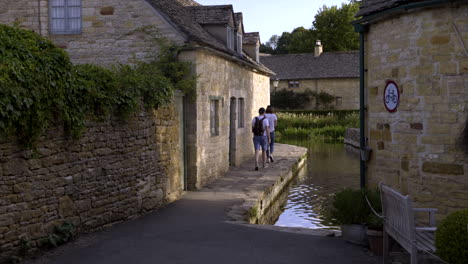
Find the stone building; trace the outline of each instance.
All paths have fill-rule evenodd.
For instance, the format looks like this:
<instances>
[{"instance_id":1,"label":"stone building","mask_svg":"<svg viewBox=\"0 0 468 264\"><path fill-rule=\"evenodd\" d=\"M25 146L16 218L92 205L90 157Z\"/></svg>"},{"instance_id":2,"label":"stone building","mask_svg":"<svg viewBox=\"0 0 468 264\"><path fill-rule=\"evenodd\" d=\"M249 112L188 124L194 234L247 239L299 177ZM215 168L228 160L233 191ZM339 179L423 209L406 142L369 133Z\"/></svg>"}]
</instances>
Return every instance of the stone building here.
<instances>
[{"instance_id":1,"label":"stone building","mask_svg":"<svg viewBox=\"0 0 468 264\"><path fill-rule=\"evenodd\" d=\"M41 158L37 160L26 152L20 152L12 142L0 142L0 241L2 252L10 252L19 245L19 236L35 239L45 235L61 222L71 220L82 230L89 230L137 216L143 212L159 207L181 197L184 189L197 189L223 175L228 169L253 156L250 123L252 116L256 115L259 107L269 105L269 76L273 73L258 61L259 35L244 32L242 13L234 13L232 5L214 6L203 6L193 0L48 0L29 0L25 1L5 1L0 11L0 24L17 24L50 39L69 54L73 63L90 63L109 67L116 64L132 64L154 60L159 52L162 39L183 47L178 59L191 62L193 74L197 76L196 98L185 98L183 94L176 94L173 106L150 113L143 113L128 125L111 120L101 125L89 123L84 137L77 142L70 142L51 132L39 142ZM57 186L46 191L48 185Z\"/></svg>"},{"instance_id":2,"label":"stone building","mask_svg":"<svg viewBox=\"0 0 468 264\"><path fill-rule=\"evenodd\" d=\"M464 1L434 1L364 0L356 16L362 18L354 22L361 35L363 56L363 90L365 113L364 135L373 151L367 164L367 184L375 186L382 181L413 197L417 207L434 207L439 209L438 218L459 209L468 208L468 155L463 153L463 147L458 144L468 117L468 2Z\"/></svg>"},{"instance_id":3,"label":"stone building","mask_svg":"<svg viewBox=\"0 0 468 264\"><path fill-rule=\"evenodd\" d=\"M268 56L261 56L261 62L273 71L277 75L272 76L270 82L270 92L275 92L284 89L297 92L312 91L317 93L324 92L334 97L334 99L330 104L317 106L317 100L312 100L306 109L313 109L326 107L341 110L355 110L359 108L359 55L357 51L347 52L322 52L323 48L321 43L318 40L314 54L295 54ZM276 79L280 81L275 89L272 81Z\"/></svg>"},{"instance_id":4,"label":"stone building","mask_svg":"<svg viewBox=\"0 0 468 264\"><path fill-rule=\"evenodd\" d=\"M8 1L0 13L0 23L12 24L16 22L25 27L51 39L56 45L66 50L74 63L90 63L102 65L131 64L141 61L149 61L156 57L159 49L158 38L164 38L184 47L179 59L192 62L194 75L199 76L197 87L197 98L195 103L188 102L184 104L186 116L185 133L187 156L188 186L196 189L226 171L230 164L238 164L252 153L249 149L237 147L249 145L250 139L248 123L259 107L267 105L269 101L269 90L268 84L271 71L258 62L258 54L259 38L258 34L245 33L241 13L234 13L232 5L216 6L203 6L192 0L131 0L123 2L112 0L95 1L87 0L31 0L22 2ZM243 41L243 34L249 35L247 43Z\"/></svg>"}]
</instances>

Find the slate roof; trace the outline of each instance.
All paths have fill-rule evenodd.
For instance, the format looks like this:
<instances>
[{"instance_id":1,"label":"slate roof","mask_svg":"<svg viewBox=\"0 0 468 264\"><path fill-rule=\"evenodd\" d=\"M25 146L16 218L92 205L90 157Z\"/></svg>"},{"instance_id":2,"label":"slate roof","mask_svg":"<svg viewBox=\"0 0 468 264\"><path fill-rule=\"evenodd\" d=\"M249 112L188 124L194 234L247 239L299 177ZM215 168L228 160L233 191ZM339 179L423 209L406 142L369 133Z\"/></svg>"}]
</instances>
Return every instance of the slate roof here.
<instances>
[{"instance_id":1,"label":"slate roof","mask_svg":"<svg viewBox=\"0 0 468 264\"><path fill-rule=\"evenodd\" d=\"M178 1L181 5L186 6L200 6L202 5L197 2L192 0L175 0Z\"/></svg>"},{"instance_id":2,"label":"slate roof","mask_svg":"<svg viewBox=\"0 0 468 264\"><path fill-rule=\"evenodd\" d=\"M194 15L190 10L197 7L198 3L192 0L144 0L146 1L157 10L178 30L185 35L187 41L194 41L200 44L214 49L232 57L236 57L254 66L259 70L268 74L272 74L271 70L270 70L260 63L256 62L249 57L243 54L239 54L227 48L224 43L219 41L205 30L202 25L196 22ZM232 5L231 8L232 13Z\"/></svg>"},{"instance_id":3,"label":"slate roof","mask_svg":"<svg viewBox=\"0 0 468 264\"><path fill-rule=\"evenodd\" d=\"M296 54L269 56L261 56L259 61L276 73L276 76L272 76L272 78L277 78L281 80L319 79L334 78L359 78L359 55L358 51L354 51L350 52L327 52L323 53L315 59L314 54Z\"/></svg>"},{"instance_id":4,"label":"slate roof","mask_svg":"<svg viewBox=\"0 0 468 264\"><path fill-rule=\"evenodd\" d=\"M259 41L260 41L260 37L259 32L250 32L248 33L244 33L243 36L243 43L246 44L256 44L258 40Z\"/></svg>"},{"instance_id":5,"label":"slate roof","mask_svg":"<svg viewBox=\"0 0 468 264\"><path fill-rule=\"evenodd\" d=\"M197 22L203 25L206 24L228 24L232 21L233 13L233 5L219 5L217 6L193 6L189 7L193 15Z\"/></svg>"},{"instance_id":6,"label":"slate roof","mask_svg":"<svg viewBox=\"0 0 468 264\"><path fill-rule=\"evenodd\" d=\"M360 10L356 13L355 17L366 16L371 14L376 13L392 8L405 4L415 2L420 2L424 0L363 0L360 5Z\"/></svg>"}]
</instances>

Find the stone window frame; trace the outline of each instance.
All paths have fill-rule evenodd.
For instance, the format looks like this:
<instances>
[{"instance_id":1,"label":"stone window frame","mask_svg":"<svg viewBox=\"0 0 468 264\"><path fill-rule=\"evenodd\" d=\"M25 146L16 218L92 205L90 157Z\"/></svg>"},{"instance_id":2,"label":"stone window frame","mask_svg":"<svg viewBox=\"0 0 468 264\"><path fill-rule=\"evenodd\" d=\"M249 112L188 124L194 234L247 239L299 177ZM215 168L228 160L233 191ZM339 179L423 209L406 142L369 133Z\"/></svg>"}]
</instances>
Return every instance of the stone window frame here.
<instances>
[{"instance_id":1,"label":"stone window frame","mask_svg":"<svg viewBox=\"0 0 468 264\"><path fill-rule=\"evenodd\" d=\"M214 96L210 96L210 132L211 136L219 136L219 111L221 98L219 97Z\"/></svg>"},{"instance_id":2,"label":"stone window frame","mask_svg":"<svg viewBox=\"0 0 468 264\"><path fill-rule=\"evenodd\" d=\"M288 83L288 87L291 88L299 88L299 86L300 82L296 80L289 80Z\"/></svg>"},{"instance_id":3,"label":"stone window frame","mask_svg":"<svg viewBox=\"0 0 468 264\"><path fill-rule=\"evenodd\" d=\"M244 98L238 98L238 128L244 128L245 126L245 102Z\"/></svg>"},{"instance_id":4,"label":"stone window frame","mask_svg":"<svg viewBox=\"0 0 468 264\"><path fill-rule=\"evenodd\" d=\"M49 0L49 26L51 34L82 34L82 0ZM62 19L64 26L63 24L61 29L57 29L58 25L54 25L56 20L59 24ZM76 13L78 14L73 14L73 9ZM63 14L57 14L61 12ZM72 28L74 26L77 28ZM75 24L72 23L75 22Z\"/></svg>"}]
</instances>

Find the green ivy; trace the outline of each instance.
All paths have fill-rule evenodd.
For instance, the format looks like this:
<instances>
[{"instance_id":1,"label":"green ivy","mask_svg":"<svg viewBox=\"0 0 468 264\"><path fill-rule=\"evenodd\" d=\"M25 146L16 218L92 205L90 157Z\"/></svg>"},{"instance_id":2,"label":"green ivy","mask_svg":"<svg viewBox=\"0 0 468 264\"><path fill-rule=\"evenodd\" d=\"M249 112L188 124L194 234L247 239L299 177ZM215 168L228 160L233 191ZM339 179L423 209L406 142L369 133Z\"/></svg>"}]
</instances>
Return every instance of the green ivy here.
<instances>
[{"instance_id":1,"label":"green ivy","mask_svg":"<svg viewBox=\"0 0 468 264\"><path fill-rule=\"evenodd\" d=\"M75 138L80 136L87 118L100 120L111 114L119 114L124 117L128 117L144 108L157 108L169 104L175 90L181 90L190 97L194 98L196 79L191 73L191 64L176 60L180 48L168 45L162 45L160 55L153 62L134 65L121 65L108 69L89 64L73 65L68 56L63 50L56 47L48 40L31 31L0 24L0 138L15 134L20 142L28 148L32 147L48 126L63 125L66 131Z\"/></svg>"}]
</instances>

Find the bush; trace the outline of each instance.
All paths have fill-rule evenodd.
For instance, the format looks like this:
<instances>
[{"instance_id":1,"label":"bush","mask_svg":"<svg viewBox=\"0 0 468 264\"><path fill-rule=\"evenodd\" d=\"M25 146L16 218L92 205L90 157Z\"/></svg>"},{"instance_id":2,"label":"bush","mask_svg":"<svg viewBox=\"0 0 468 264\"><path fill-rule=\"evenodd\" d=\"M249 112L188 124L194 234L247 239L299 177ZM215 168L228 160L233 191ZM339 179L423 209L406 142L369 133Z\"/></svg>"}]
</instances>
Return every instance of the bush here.
<instances>
[{"instance_id":1,"label":"bush","mask_svg":"<svg viewBox=\"0 0 468 264\"><path fill-rule=\"evenodd\" d=\"M447 216L440 224L437 229L435 238L436 254L442 258L442 259L451 264L460 264L465 263L468 259L468 209L464 209L453 213Z\"/></svg>"},{"instance_id":2,"label":"bush","mask_svg":"<svg viewBox=\"0 0 468 264\"><path fill-rule=\"evenodd\" d=\"M32 148L37 139L48 126L64 125L65 130L75 137L80 136L86 117L100 118L114 112L118 113L125 117L142 110L142 107L155 108L166 105L171 101L174 90L182 90L190 98L194 97L196 77L190 76L190 64L177 61L178 48L173 46L164 46L162 40L160 56L150 63L141 63L133 66L123 65L108 70L95 65L72 65L67 54L63 50L56 47L48 40L31 31L4 25L0 25L0 138L16 135L21 144L28 148Z\"/></svg>"},{"instance_id":3,"label":"bush","mask_svg":"<svg viewBox=\"0 0 468 264\"><path fill-rule=\"evenodd\" d=\"M362 189L356 190L349 188L347 188L342 191L335 194L333 198L332 208L330 214L332 223L339 225L356 224L364 224L368 218L370 211L365 199L366 191Z\"/></svg>"}]
</instances>

